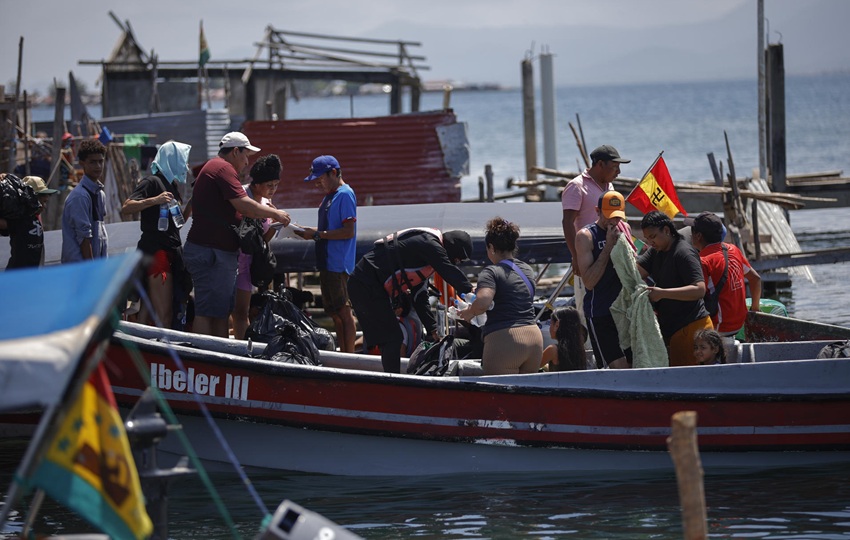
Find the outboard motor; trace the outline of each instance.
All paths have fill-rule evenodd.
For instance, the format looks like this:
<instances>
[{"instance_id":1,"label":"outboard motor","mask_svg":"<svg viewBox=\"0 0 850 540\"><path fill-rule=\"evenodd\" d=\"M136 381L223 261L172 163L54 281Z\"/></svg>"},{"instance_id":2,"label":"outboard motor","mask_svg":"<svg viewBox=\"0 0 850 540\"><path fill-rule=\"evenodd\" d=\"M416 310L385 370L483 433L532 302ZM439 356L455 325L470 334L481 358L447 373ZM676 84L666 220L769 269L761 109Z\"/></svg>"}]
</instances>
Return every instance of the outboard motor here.
<instances>
[{"instance_id":1,"label":"outboard motor","mask_svg":"<svg viewBox=\"0 0 850 540\"><path fill-rule=\"evenodd\" d=\"M156 446L167 434L170 427L157 410L153 392L148 388L125 420L125 427L133 454L146 502L146 509L153 525L151 540L168 540L168 490L171 483L178 478L197 473L194 469L187 467L188 458L184 455L174 468L160 469L157 463ZM175 429L181 429L178 425Z\"/></svg>"}]
</instances>

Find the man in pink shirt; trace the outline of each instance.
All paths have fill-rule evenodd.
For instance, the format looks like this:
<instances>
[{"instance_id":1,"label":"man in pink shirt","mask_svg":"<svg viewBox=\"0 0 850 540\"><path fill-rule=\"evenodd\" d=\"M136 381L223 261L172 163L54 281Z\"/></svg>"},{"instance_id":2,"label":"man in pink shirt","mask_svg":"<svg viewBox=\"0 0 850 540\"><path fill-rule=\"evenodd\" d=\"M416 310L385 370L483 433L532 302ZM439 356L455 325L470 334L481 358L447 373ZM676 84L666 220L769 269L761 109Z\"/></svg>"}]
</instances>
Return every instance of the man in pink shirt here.
<instances>
[{"instance_id":1,"label":"man in pink shirt","mask_svg":"<svg viewBox=\"0 0 850 540\"><path fill-rule=\"evenodd\" d=\"M570 252L572 261L576 261L577 255L575 241L577 232L585 226L595 222L597 218L596 206L599 199L606 191L613 190L612 181L620 174L620 163L630 163L630 160L621 158L618 152L613 146L603 145L590 152L591 166L580 175L569 181L562 194L562 204L563 212L562 225L565 239ZM581 275L577 265L573 264L573 271L577 277Z\"/></svg>"}]
</instances>

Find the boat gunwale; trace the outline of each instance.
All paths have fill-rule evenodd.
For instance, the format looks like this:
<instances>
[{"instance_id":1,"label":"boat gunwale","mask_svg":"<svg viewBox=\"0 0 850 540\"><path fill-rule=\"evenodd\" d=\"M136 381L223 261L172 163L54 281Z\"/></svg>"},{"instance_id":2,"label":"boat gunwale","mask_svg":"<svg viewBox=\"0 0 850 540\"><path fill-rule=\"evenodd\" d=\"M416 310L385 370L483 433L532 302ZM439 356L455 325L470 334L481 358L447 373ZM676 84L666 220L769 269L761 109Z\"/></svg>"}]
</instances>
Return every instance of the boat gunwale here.
<instances>
[{"instance_id":1,"label":"boat gunwale","mask_svg":"<svg viewBox=\"0 0 850 540\"><path fill-rule=\"evenodd\" d=\"M657 401L695 401L704 402L727 400L746 402L803 402L850 401L850 386L844 392L768 393L753 391L744 393L738 388L719 393L715 387L709 392L663 391L637 391L628 389L588 388L552 384L544 385L523 385L515 383L517 376L534 380L546 378L577 376L584 372L565 372L491 376L454 376L434 377L331 367L290 364L194 347L177 342L169 344L117 331L111 341L121 347L121 341L128 341L143 351L161 354L165 360L172 361L166 351L172 346L184 361L198 361L226 368L236 368L267 375L309 379L329 380L421 388L506 394L522 394L532 396L573 397L583 399L615 399L625 401L637 401L651 399ZM666 373L674 369L728 370L749 369L762 370L763 366L780 363L789 364L815 361L811 360L784 360L773 362L762 362L705 366L691 366L684 368L644 368L636 371L657 371ZM849 360L844 359L817 359L818 363L838 365Z\"/></svg>"}]
</instances>

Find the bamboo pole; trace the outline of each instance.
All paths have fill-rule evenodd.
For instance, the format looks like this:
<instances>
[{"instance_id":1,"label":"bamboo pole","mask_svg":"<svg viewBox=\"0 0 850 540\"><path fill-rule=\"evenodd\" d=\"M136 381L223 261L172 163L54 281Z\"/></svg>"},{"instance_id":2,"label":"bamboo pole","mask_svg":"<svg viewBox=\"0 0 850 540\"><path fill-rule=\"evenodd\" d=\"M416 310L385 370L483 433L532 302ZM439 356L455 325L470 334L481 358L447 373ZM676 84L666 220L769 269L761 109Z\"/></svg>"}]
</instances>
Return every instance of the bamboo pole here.
<instances>
[{"instance_id":1,"label":"bamboo pole","mask_svg":"<svg viewBox=\"0 0 850 540\"><path fill-rule=\"evenodd\" d=\"M703 480L703 472L697 442L696 430L697 414L693 411L681 411L674 414L671 421L672 433L667 439L667 445L674 463L682 512L683 526L683 539L688 540L703 540L707 538L707 521Z\"/></svg>"},{"instance_id":2,"label":"bamboo pole","mask_svg":"<svg viewBox=\"0 0 850 540\"><path fill-rule=\"evenodd\" d=\"M586 167L589 168L590 166L590 161L585 148L581 137L571 122L568 123L568 124L573 134L577 144L579 152L584 161Z\"/></svg>"}]
</instances>

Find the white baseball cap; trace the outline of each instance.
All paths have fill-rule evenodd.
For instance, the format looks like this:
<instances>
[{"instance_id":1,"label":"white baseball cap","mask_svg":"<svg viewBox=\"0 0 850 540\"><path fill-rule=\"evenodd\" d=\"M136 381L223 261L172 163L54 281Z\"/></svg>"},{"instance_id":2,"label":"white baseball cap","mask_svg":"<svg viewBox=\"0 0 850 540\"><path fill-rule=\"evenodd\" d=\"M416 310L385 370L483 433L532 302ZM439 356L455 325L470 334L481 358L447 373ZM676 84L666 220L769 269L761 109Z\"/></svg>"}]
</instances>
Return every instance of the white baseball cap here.
<instances>
[{"instance_id":1,"label":"white baseball cap","mask_svg":"<svg viewBox=\"0 0 850 540\"><path fill-rule=\"evenodd\" d=\"M247 136L240 132L230 132L223 137L220 143L220 148L245 148L252 152L259 152L260 148L251 145Z\"/></svg>"}]
</instances>

